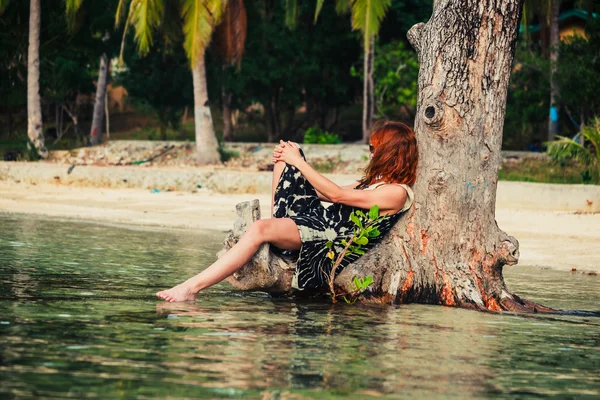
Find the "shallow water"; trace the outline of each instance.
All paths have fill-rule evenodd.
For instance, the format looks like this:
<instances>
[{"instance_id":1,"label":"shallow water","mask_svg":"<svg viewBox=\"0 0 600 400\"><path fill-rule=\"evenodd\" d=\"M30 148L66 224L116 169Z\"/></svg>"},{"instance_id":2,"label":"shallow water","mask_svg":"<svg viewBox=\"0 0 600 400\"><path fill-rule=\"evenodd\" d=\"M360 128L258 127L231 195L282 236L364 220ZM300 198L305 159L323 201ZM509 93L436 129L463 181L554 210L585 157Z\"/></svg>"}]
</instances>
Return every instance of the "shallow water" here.
<instances>
[{"instance_id":1,"label":"shallow water","mask_svg":"<svg viewBox=\"0 0 600 400\"><path fill-rule=\"evenodd\" d=\"M265 295L239 293L223 283L205 292L195 304L168 304L157 301L153 294L202 269L215 259L223 234L211 232L132 230L119 227L0 215L0 398L236 398L286 399L311 398L528 398L535 397L592 398L600 395L600 317L490 314L436 306L410 305L379 308L303 300L273 299ZM598 311L600 307L600 277L515 266L505 273L510 288L519 294L554 308Z\"/></svg>"}]
</instances>

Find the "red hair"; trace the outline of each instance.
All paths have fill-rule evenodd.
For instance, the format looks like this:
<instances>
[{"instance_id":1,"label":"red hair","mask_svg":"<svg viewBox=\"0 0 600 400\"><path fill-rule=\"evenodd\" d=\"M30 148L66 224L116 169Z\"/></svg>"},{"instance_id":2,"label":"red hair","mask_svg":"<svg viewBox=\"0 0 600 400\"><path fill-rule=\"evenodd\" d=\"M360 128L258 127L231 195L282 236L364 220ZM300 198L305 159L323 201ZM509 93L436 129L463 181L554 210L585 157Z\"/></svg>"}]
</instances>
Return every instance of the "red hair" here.
<instances>
[{"instance_id":1,"label":"red hair","mask_svg":"<svg viewBox=\"0 0 600 400\"><path fill-rule=\"evenodd\" d=\"M416 139L413 130L403 123L392 121L380 121L375 122L371 132L370 143L373 148L372 159L364 171L365 174L359 182L358 188L369 186L378 182L395 183L400 183L410 185L414 185L416 178L416 170L418 162L418 155Z\"/></svg>"}]
</instances>

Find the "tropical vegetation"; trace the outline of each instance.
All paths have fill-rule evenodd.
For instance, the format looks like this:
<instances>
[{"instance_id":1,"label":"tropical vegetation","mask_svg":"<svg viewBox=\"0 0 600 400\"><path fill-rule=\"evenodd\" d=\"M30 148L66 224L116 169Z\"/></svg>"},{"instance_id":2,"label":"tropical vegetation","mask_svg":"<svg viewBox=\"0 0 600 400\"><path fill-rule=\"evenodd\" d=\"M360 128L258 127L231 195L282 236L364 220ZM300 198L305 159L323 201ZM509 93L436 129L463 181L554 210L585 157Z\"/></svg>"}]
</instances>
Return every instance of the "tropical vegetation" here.
<instances>
[{"instance_id":1,"label":"tropical vegetation","mask_svg":"<svg viewBox=\"0 0 600 400\"><path fill-rule=\"evenodd\" d=\"M324 1L263 0L249 3L242 0L109 0L102 2L78 0L16 1L0 0L0 22L7 28L0 31L0 75L0 153L25 154L28 141L37 154L45 157L47 149L67 148L103 142L110 124L110 139L127 138L196 140L201 163L219 162L218 141L275 141L281 138L309 142L364 141L369 124L376 118L395 118L411 123L416 111L418 63L415 53L406 40L406 32L413 24L430 18L432 0ZM524 7L522 36L518 43L508 98L503 142L506 149L544 151L550 126L549 111L554 105L559 136L585 138L583 131L599 113L600 30L597 16L598 6L590 2L545 0L529 0ZM579 7L581 15L587 15L585 38L577 35L554 46L549 41L557 5L560 13ZM29 22L34 10L39 10L39 38L35 40L35 25ZM120 103L110 97L120 85L128 96ZM40 61L35 62L36 42Z\"/></svg>"}]
</instances>

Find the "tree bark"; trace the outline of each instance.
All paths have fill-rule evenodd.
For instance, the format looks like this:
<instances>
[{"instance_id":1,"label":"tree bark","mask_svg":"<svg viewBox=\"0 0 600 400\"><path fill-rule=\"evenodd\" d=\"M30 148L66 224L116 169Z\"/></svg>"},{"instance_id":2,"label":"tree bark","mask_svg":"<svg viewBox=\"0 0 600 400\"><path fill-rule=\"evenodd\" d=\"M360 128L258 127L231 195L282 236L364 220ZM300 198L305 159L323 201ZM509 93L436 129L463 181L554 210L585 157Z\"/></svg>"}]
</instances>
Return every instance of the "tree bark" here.
<instances>
[{"instance_id":1,"label":"tree bark","mask_svg":"<svg viewBox=\"0 0 600 400\"><path fill-rule=\"evenodd\" d=\"M560 0L551 0L550 42L550 62L551 66L550 83L550 108L548 128L548 141L554 140L559 131L559 106L558 102L559 96L559 89L555 77L558 66L558 55L560 42L559 31L559 22L558 20L560 8Z\"/></svg>"},{"instance_id":2,"label":"tree bark","mask_svg":"<svg viewBox=\"0 0 600 400\"><path fill-rule=\"evenodd\" d=\"M39 90L40 67L39 56L39 42L41 15L40 0L30 0L29 40L28 52L27 85L27 101L28 123L28 138L41 158L47 158L49 154L45 146L43 131L41 105L41 100Z\"/></svg>"},{"instance_id":3,"label":"tree bark","mask_svg":"<svg viewBox=\"0 0 600 400\"><path fill-rule=\"evenodd\" d=\"M192 67L194 98L195 138L196 138L197 160L199 165L217 164L220 163L220 156L218 150L218 142L215 134L211 112L208 103L208 97L206 81L206 75L204 54L201 54L198 60Z\"/></svg>"},{"instance_id":4,"label":"tree bark","mask_svg":"<svg viewBox=\"0 0 600 400\"><path fill-rule=\"evenodd\" d=\"M439 0L430 21L415 25L407 34L418 55L420 66L418 103L415 122L415 128L419 149L419 165L414 189L416 202L378 246L342 271L335 280L336 291L343 293L353 291L353 277L373 276L373 284L359 296L361 301L394 304L412 302L460 307L480 310L534 312L552 310L513 295L504 284L502 266L517 264L519 255L518 242L499 228L495 220L495 207L498 170L501 160L501 143L507 91L523 0L460 0ZM281 260L272 255L267 261L256 258L230 278L229 282L238 288L282 292L289 292L290 275L280 266Z\"/></svg>"},{"instance_id":5,"label":"tree bark","mask_svg":"<svg viewBox=\"0 0 600 400\"><path fill-rule=\"evenodd\" d=\"M92 145L100 144L102 140L104 111L108 72L108 58L106 54L102 54L100 58L100 64L94 106L92 124L90 134L90 141Z\"/></svg>"},{"instance_id":6,"label":"tree bark","mask_svg":"<svg viewBox=\"0 0 600 400\"><path fill-rule=\"evenodd\" d=\"M373 87L374 83L373 78L374 56L374 37L372 37L370 41L370 45L369 49L365 49L363 65L364 70L363 83L363 122L362 126L363 132L363 143L368 143L370 136L370 131L372 124L374 112L374 89Z\"/></svg>"}]
</instances>

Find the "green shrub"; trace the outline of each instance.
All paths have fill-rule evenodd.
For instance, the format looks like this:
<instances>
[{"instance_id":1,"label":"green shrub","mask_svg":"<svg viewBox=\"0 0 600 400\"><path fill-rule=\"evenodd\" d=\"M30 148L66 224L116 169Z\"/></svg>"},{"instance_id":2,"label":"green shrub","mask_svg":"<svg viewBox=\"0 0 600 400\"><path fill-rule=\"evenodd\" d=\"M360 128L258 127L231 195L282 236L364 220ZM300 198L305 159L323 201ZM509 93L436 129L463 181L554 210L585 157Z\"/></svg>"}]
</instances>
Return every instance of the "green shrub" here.
<instances>
[{"instance_id":1,"label":"green shrub","mask_svg":"<svg viewBox=\"0 0 600 400\"><path fill-rule=\"evenodd\" d=\"M338 144L342 142L338 134L325 131L317 127L311 127L305 131L304 136L304 144Z\"/></svg>"}]
</instances>

